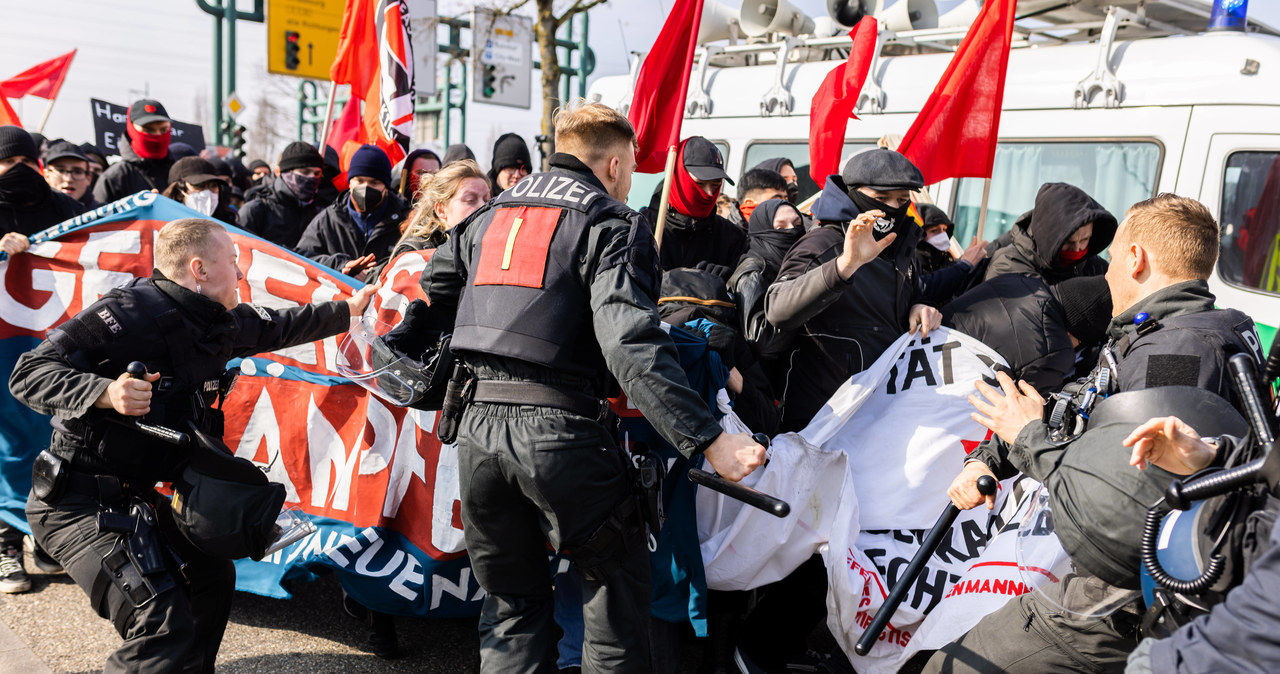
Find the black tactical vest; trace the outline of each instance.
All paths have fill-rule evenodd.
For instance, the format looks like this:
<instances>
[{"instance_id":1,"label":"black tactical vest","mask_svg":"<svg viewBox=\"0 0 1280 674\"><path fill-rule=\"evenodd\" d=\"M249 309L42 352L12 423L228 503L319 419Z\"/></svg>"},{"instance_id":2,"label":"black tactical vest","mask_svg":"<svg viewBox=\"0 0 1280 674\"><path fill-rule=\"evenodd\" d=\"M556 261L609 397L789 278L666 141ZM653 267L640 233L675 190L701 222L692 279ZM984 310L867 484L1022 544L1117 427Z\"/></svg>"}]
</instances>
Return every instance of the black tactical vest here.
<instances>
[{"instance_id":1,"label":"black tactical vest","mask_svg":"<svg viewBox=\"0 0 1280 674\"><path fill-rule=\"evenodd\" d=\"M513 358L584 377L598 376L605 364L592 327L588 290L590 280L581 278L579 256L596 224L615 218L637 224L640 215L572 172L553 171L531 175L500 195L485 214L470 225L476 229L467 264L469 270L467 286L460 299L451 347L456 352L473 352Z\"/></svg>"},{"instance_id":2,"label":"black tactical vest","mask_svg":"<svg viewBox=\"0 0 1280 674\"><path fill-rule=\"evenodd\" d=\"M177 303L157 287L151 278L139 278L122 287L111 290L98 301L48 334L48 339L74 368L112 379L118 378L131 361L141 361L149 371L163 374L153 385L151 411L139 420L186 432L188 421L195 421L203 430L221 436L221 413L209 407L217 398L220 380L226 369L228 351L221 345L228 331L212 329L196 335L184 319ZM185 456L184 450L106 420L112 411L94 409L80 419L54 421L71 440L73 465L95 472L168 480ZM66 444L55 439L54 450L66 455Z\"/></svg>"}]
</instances>

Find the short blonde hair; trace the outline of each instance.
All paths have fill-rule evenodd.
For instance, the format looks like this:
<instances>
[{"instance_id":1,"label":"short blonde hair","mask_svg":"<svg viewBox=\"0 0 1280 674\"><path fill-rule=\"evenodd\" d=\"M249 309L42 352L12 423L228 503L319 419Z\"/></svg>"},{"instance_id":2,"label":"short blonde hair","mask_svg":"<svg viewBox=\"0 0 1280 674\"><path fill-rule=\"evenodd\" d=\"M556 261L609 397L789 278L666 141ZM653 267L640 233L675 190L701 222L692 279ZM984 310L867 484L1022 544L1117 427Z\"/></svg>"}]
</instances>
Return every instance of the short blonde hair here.
<instances>
[{"instance_id":1,"label":"short blonde hair","mask_svg":"<svg viewBox=\"0 0 1280 674\"><path fill-rule=\"evenodd\" d=\"M195 257L208 256L212 247L215 233L226 231L223 225L212 220L200 218L183 218L169 223L161 229L155 241L153 256L155 267L168 278L176 280L182 278L186 273L186 263Z\"/></svg>"},{"instance_id":2,"label":"short blonde hair","mask_svg":"<svg viewBox=\"0 0 1280 674\"><path fill-rule=\"evenodd\" d=\"M1219 253L1220 241L1220 228L1208 208L1198 201L1169 193L1161 193L1155 197L1134 204L1128 211L1121 227L1125 245L1135 243L1153 252L1159 272L1174 278L1188 280L1207 280L1213 272Z\"/></svg>"},{"instance_id":3,"label":"short blonde hair","mask_svg":"<svg viewBox=\"0 0 1280 674\"><path fill-rule=\"evenodd\" d=\"M600 103L588 103L583 99L577 99L568 106L557 111L554 118L556 150L574 155L587 164L594 164L606 158L622 144L637 148L637 137L634 129L628 118L614 109Z\"/></svg>"},{"instance_id":4,"label":"short blonde hair","mask_svg":"<svg viewBox=\"0 0 1280 674\"><path fill-rule=\"evenodd\" d=\"M491 193L493 188L486 175L474 160L466 159L453 162L433 175L424 176L418 191L420 196L409 218L405 222L402 239L414 237L429 238L437 232L443 232L446 228L435 212L435 205L446 203L452 199L465 180L475 178L483 180Z\"/></svg>"}]
</instances>

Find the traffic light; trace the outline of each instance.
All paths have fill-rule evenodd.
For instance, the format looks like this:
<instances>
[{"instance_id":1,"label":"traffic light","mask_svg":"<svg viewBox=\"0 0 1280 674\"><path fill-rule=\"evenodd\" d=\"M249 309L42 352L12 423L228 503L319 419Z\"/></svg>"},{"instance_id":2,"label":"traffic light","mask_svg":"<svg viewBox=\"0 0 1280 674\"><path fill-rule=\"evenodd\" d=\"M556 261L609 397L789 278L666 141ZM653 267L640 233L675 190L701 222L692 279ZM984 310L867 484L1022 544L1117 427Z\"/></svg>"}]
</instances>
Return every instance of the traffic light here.
<instances>
[{"instance_id":1,"label":"traffic light","mask_svg":"<svg viewBox=\"0 0 1280 674\"><path fill-rule=\"evenodd\" d=\"M285 31L285 68L289 70L297 70L300 64L300 47L299 43L300 35L297 31Z\"/></svg>"},{"instance_id":2,"label":"traffic light","mask_svg":"<svg viewBox=\"0 0 1280 674\"><path fill-rule=\"evenodd\" d=\"M234 122L230 119L224 119L221 123L219 130L220 134L217 140L216 144L221 145L229 141L232 135L232 131L234 127Z\"/></svg>"},{"instance_id":3,"label":"traffic light","mask_svg":"<svg viewBox=\"0 0 1280 674\"><path fill-rule=\"evenodd\" d=\"M246 153L243 146L246 144L245 133L246 129L243 125L235 124L232 129L231 136L231 144L232 154L239 159L244 159Z\"/></svg>"},{"instance_id":4,"label":"traffic light","mask_svg":"<svg viewBox=\"0 0 1280 674\"><path fill-rule=\"evenodd\" d=\"M496 66L492 64L484 64L482 72L482 96L485 98L492 98L496 93Z\"/></svg>"}]
</instances>

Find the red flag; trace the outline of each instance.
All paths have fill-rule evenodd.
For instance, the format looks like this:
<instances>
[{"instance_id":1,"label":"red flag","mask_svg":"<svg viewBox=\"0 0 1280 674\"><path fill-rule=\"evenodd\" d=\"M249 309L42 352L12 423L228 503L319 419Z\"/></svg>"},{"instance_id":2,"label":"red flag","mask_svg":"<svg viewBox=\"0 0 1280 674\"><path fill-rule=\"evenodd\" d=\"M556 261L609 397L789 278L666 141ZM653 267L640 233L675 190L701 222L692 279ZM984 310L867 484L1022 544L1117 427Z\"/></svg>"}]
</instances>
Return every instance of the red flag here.
<instances>
[{"instance_id":1,"label":"red flag","mask_svg":"<svg viewBox=\"0 0 1280 674\"><path fill-rule=\"evenodd\" d=\"M636 171L643 173L662 173L665 169L666 156L670 147L678 143L689 79L703 7L703 0L676 0L655 43L646 56L638 74L628 116L637 133L639 148L636 156L638 164Z\"/></svg>"},{"instance_id":2,"label":"red flag","mask_svg":"<svg viewBox=\"0 0 1280 674\"><path fill-rule=\"evenodd\" d=\"M354 143L357 147L367 141L361 119L360 100L352 95L346 103L339 117L334 120L331 130L326 139L326 145L332 148L339 154L341 167L345 172L349 158L343 156L344 148L347 143Z\"/></svg>"},{"instance_id":3,"label":"red flag","mask_svg":"<svg viewBox=\"0 0 1280 674\"><path fill-rule=\"evenodd\" d=\"M900 144L899 150L921 170L925 184L933 184L947 178L964 177L990 178L992 172L1015 12L1016 0L990 0L984 4L935 89Z\"/></svg>"},{"instance_id":4,"label":"red flag","mask_svg":"<svg viewBox=\"0 0 1280 674\"><path fill-rule=\"evenodd\" d=\"M6 97L0 94L0 126L7 125L13 125L21 127L22 124L18 116L11 106Z\"/></svg>"},{"instance_id":5,"label":"red flag","mask_svg":"<svg viewBox=\"0 0 1280 674\"><path fill-rule=\"evenodd\" d=\"M337 54L331 68L331 78L335 84L350 84L352 97L364 102L363 125L363 140L382 149L394 164L406 156L412 133L414 114L413 64L408 29L408 8L403 0L352 0L345 7Z\"/></svg>"},{"instance_id":6,"label":"red flag","mask_svg":"<svg viewBox=\"0 0 1280 674\"><path fill-rule=\"evenodd\" d=\"M29 95L52 100L56 97L65 79L77 49L39 64L11 78L0 82L0 97L19 98Z\"/></svg>"},{"instance_id":7,"label":"red flag","mask_svg":"<svg viewBox=\"0 0 1280 674\"><path fill-rule=\"evenodd\" d=\"M330 70L331 78L334 84L349 84L354 92L360 92L362 98L376 80L379 72L377 40L375 22L377 0L348 0L345 6L336 56Z\"/></svg>"},{"instance_id":8,"label":"red flag","mask_svg":"<svg viewBox=\"0 0 1280 674\"><path fill-rule=\"evenodd\" d=\"M813 97L810 114L810 177L821 187L828 176L838 172L848 120L856 117L854 111L873 59L877 40L877 20L867 15L859 22L851 36L853 44L846 63L839 64L829 72Z\"/></svg>"}]
</instances>

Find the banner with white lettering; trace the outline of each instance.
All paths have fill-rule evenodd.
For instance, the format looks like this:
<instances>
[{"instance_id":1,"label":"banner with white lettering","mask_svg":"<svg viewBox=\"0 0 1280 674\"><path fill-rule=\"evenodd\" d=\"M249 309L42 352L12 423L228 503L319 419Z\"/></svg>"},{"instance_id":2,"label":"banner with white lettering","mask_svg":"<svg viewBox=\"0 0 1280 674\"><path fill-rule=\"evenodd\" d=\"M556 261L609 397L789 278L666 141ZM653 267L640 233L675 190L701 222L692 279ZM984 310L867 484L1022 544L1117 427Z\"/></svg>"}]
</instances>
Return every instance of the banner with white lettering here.
<instances>
[{"instance_id":1,"label":"banner with white lettering","mask_svg":"<svg viewBox=\"0 0 1280 674\"><path fill-rule=\"evenodd\" d=\"M321 569L336 570L346 591L363 604L390 613L445 617L478 614L482 594L466 562L461 529L456 450L435 438L436 413L392 407L336 374L335 365L340 336L236 361L243 373L224 406L227 445L287 488L287 502L310 514L319 531L260 562L238 561L237 589L286 598L282 580L304 578ZM184 206L150 193L140 193L79 217L38 236L30 251L0 264L0 357L9 367L42 339L45 333L124 281L151 273L154 236L170 220L199 215ZM245 276L240 285L241 301L276 308L348 297L361 283L236 228L228 226ZM0 497L0 517L26 531L22 510L30 483L30 460L49 443L49 422L5 394L0 397ZM416 284L429 253L417 253L389 264L383 278L388 280L374 301L381 319L394 323L410 299L421 296Z\"/></svg>"},{"instance_id":2,"label":"banner with white lettering","mask_svg":"<svg viewBox=\"0 0 1280 674\"><path fill-rule=\"evenodd\" d=\"M908 649L926 614L942 600L983 551L1003 520L983 507L961 513L867 657L854 656L853 646L917 551L924 534L948 505L947 488L962 467L965 456L990 434L969 417L973 407L966 401L976 379L994 377L993 365L1004 361L989 347L963 334L942 327L925 337L904 334L873 365L844 384L799 435L813 445L847 454L852 489L840 497L824 558L829 573L828 625L859 672L895 671L914 651ZM995 512L999 512L1009 485L1002 484Z\"/></svg>"}]
</instances>

